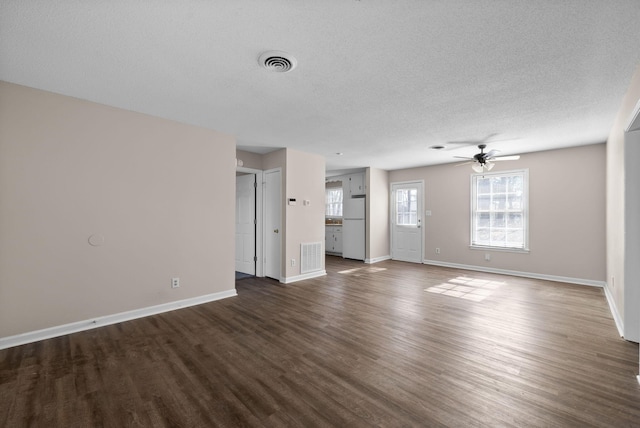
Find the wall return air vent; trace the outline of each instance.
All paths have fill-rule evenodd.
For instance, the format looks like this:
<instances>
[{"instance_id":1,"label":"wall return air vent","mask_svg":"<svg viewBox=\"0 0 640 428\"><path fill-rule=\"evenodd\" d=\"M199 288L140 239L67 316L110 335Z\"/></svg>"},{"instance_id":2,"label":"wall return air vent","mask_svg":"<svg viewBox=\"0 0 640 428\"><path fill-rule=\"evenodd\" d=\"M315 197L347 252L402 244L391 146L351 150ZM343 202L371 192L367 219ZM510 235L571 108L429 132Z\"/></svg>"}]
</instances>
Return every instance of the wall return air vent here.
<instances>
[{"instance_id":1,"label":"wall return air vent","mask_svg":"<svg viewBox=\"0 0 640 428\"><path fill-rule=\"evenodd\" d=\"M266 69L274 72L285 73L294 69L297 65L297 60L288 53L280 51L268 51L260 55L259 60L259 64Z\"/></svg>"}]
</instances>

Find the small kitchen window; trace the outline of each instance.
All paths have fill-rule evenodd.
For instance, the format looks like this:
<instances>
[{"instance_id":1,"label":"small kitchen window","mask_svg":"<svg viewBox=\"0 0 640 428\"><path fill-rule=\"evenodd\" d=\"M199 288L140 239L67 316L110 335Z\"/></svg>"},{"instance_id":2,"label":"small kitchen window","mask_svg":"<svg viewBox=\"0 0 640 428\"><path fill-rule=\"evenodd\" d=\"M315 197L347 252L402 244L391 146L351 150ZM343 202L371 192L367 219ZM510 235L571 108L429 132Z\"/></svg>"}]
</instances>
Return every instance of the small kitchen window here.
<instances>
[{"instance_id":1,"label":"small kitchen window","mask_svg":"<svg viewBox=\"0 0 640 428\"><path fill-rule=\"evenodd\" d=\"M343 216L343 191L342 187L333 187L331 188L326 188L325 216L333 218Z\"/></svg>"}]
</instances>

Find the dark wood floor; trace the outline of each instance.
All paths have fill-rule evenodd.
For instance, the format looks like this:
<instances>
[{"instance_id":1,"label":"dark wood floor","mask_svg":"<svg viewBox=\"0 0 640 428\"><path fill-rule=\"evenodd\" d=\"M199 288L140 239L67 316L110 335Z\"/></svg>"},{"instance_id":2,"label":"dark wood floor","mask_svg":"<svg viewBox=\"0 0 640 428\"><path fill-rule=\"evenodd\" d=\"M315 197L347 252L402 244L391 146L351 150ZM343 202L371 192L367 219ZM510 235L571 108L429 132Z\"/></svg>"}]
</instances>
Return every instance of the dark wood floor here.
<instances>
[{"instance_id":1,"label":"dark wood floor","mask_svg":"<svg viewBox=\"0 0 640 428\"><path fill-rule=\"evenodd\" d=\"M328 276L287 285L270 280L250 278L237 281L238 297L0 351L0 427L182 427L293 426L300 427L417 426L613 427L640 426L640 387L637 382L638 346L619 338L601 289L581 286L388 261L371 266L327 256Z\"/></svg>"}]
</instances>

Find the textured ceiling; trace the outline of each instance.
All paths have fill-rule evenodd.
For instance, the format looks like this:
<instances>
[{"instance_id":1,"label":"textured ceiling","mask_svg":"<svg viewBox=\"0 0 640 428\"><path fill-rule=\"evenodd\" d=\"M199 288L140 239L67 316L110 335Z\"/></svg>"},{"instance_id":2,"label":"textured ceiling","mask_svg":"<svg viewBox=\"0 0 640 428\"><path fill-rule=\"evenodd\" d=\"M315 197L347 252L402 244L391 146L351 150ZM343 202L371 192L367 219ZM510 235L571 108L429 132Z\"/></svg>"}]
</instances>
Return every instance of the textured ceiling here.
<instances>
[{"instance_id":1,"label":"textured ceiling","mask_svg":"<svg viewBox=\"0 0 640 428\"><path fill-rule=\"evenodd\" d=\"M235 135L241 148L261 152L285 146L326 156L328 170L370 167L393 169L455 161L453 156L471 156L477 148L459 143L439 152L429 146L488 138L489 148L509 154L604 142L636 66L640 63L640 4L639 0L487 1L272 0L240 1L91 1L46 1L4 0L0 5L0 79L16 83L209 128ZM298 68L281 75L260 68L256 59L265 50L285 50L298 59Z\"/></svg>"}]
</instances>

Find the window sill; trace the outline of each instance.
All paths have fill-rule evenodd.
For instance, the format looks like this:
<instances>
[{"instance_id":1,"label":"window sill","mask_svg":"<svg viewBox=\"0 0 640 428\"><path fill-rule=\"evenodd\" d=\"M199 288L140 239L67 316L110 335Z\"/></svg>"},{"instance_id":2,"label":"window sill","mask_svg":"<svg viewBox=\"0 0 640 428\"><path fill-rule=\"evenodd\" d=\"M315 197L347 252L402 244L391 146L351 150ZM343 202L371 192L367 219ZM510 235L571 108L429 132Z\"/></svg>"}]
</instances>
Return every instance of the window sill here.
<instances>
[{"instance_id":1,"label":"window sill","mask_svg":"<svg viewBox=\"0 0 640 428\"><path fill-rule=\"evenodd\" d=\"M531 251L527 248L523 249L517 248L502 247L492 246L470 245L469 248L473 250L490 251L508 252L515 253L523 253L527 254Z\"/></svg>"}]
</instances>

